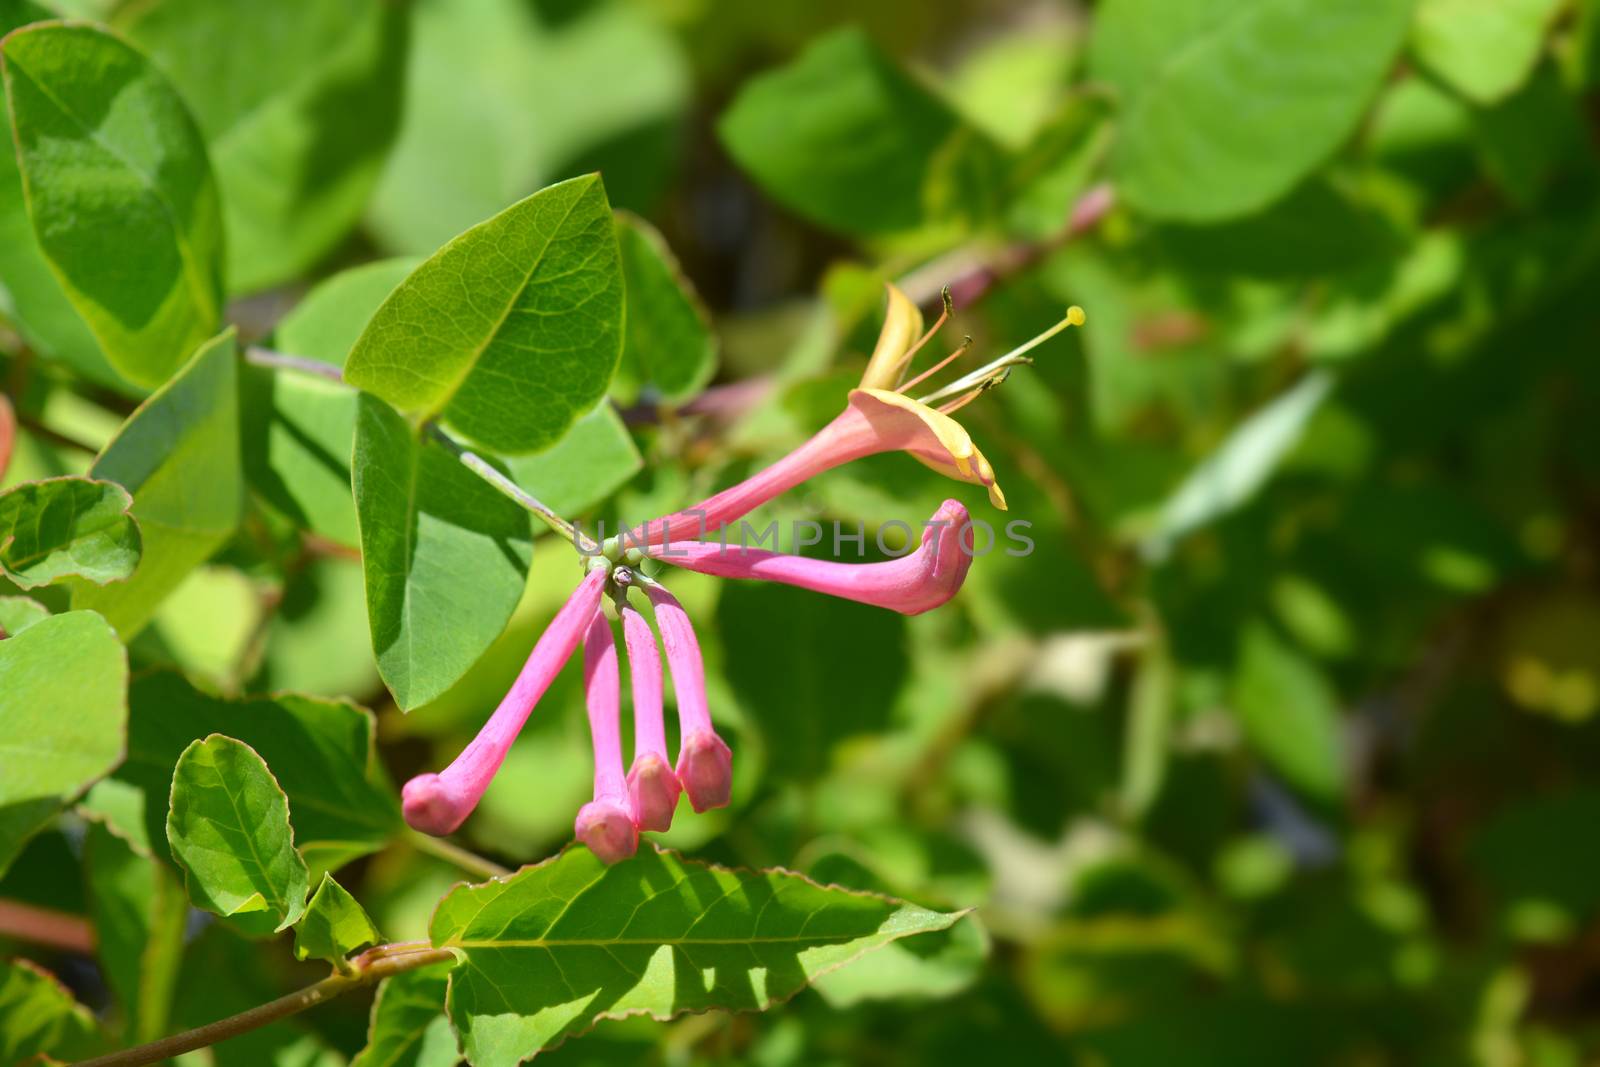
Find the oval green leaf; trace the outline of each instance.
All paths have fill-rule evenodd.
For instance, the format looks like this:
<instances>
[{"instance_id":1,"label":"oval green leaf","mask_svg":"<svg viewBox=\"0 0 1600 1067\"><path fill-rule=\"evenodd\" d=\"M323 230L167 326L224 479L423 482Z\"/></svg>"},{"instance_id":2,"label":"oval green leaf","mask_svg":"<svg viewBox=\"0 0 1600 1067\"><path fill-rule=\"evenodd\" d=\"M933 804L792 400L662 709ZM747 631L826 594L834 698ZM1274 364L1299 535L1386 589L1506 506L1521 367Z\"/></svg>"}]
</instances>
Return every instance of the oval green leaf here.
<instances>
[{"instance_id":1,"label":"oval green leaf","mask_svg":"<svg viewBox=\"0 0 1600 1067\"><path fill-rule=\"evenodd\" d=\"M125 579L133 573L140 556L140 532L130 513L132 498L119 484L85 478L67 477L20 484L0 494L0 572L21 588L30 589L72 576L100 585Z\"/></svg>"},{"instance_id":2,"label":"oval green leaf","mask_svg":"<svg viewBox=\"0 0 1600 1067\"><path fill-rule=\"evenodd\" d=\"M381 935L364 909L330 874L324 873L322 880L295 928L295 955L300 959L318 958L334 962L337 967L352 951L378 941Z\"/></svg>"}]
</instances>

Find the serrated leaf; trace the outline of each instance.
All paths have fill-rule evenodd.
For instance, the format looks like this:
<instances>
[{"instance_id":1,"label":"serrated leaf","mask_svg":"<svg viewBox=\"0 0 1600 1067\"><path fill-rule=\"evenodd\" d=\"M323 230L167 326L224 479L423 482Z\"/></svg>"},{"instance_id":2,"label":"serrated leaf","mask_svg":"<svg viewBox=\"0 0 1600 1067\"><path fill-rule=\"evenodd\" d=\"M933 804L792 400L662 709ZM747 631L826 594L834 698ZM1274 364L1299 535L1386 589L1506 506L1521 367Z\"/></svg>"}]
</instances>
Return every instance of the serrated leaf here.
<instances>
[{"instance_id":1,"label":"serrated leaf","mask_svg":"<svg viewBox=\"0 0 1600 1067\"><path fill-rule=\"evenodd\" d=\"M73 998L71 992L52 975L26 960L17 959L0 962L0 1063L17 1064L36 1062L35 1056L57 1061L75 1061L97 1054L100 1043L93 1015Z\"/></svg>"},{"instance_id":2,"label":"serrated leaf","mask_svg":"<svg viewBox=\"0 0 1600 1067\"><path fill-rule=\"evenodd\" d=\"M1532 72L1540 56L1544 38L1552 21L1564 6L1562 0L1420 0L1411 37L1412 50L1424 66L1464 96L1480 104L1492 104L1520 87Z\"/></svg>"},{"instance_id":3,"label":"serrated leaf","mask_svg":"<svg viewBox=\"0 0 1600 1067\"><path fill-rule=\"evenodd\" d=\"M620 355L623 312L622 280L611 214L599 176L591 175L552 185L460 235L415 270L379 308L349 356L345 370L347 381L420 418L439 417L466 437L495 450L510 453L539 451L557 442L576 420L604 397Z\"/></svg>"},{"instance_id":4,"label":"serrated leaf","mask_svg":"<svg viewBox=\"0 0 1600 1067\"><path fill-rule=\"evenodd\" d=\"M1261 208L1288 191L1331 154L1353 130L1392 65L1409 27L1413 0L1362 0L1333 4L1318 0L1209 0L1179 4L1166 0L1114 0L1098 7L1090 57L1091 75L1112 85L1121 93L1121 123L1110 163L1119 194L1140 209L1161 218L1219 222Z\"/></svg>"},{"instance_id":5,"label":"serrated leaf","mask_svg":"<svg viewBox=\"0 0 1600 1067\"><path fill-rule=\"evenodd\" d=\"M617 233L626 288L626 329L622 357L611 392L625 402L633 402L644 388L668 403L684 400L699 392L716 371L717 344L704 307L660 233L645 220L627 212L617 212Z\"/></svg>"},{"instance_id":6,"label":"serrated leaf","mask_svg":"<svg viewBox=\"0 0 1600 1067\"><path fill-rule=\"evenodd\" d=\"M817 991L831 1007L842 1008L872 1001L941 999L951 997L972 986L982 971L989 954L990 941L984 927L971 916L947 929L930 932L916 938L893 941L847 966L819 976L815 981Z\"/></svg>"},{"instance_id":7,"label":"serrated leaf","mask_svg":"<svg viewBox=\"0 0 1600 1067\"><path fill-rule=\"evenodd\" d=\"M381 935L364 909L330 874L324 873L322 879L295 928L295 955L299 959L317 958L339 963L355 950L380 940Z\"/></svg>"},{"instance_id":8,"label":"serrated leaf","mask_svg":"<svg viewBox=\"0 0 1600 1067\"><path fill-rule=\"evenodd\" d=\"M503 630L522 593L533 553L530 515L484 482L435 441L419 439L413 427L380 400L363 394L359 407L353 469L372 643L382 677L403 710L414 708L441 694L460 678Z\"/></svg>"},{"instance_id":9,"label":"serrated leaf","mask_svg":"<svg viewBox=\"0 0 1600 1067\"><path fill-rule=\"evenodd\" d=\"M28 597L6 596L0 598L0 631L9 636L14 636L30 626L50 617L51 613L43 605Z\"/></svg>"},{"instance_id":10,"label":"serrated leaf","mask_svg":"<svg viewBox=\"0 0 1600 1067\"><path fill-rule=\"evenodd\" d=\"M370 713L349 703L284 694L233 701L202 694L177 674L158 672L138 677L129 689L128 758L112 780L101 786L124 785L135 795L102 796L102 786L90 795L88 805L107 817L126 837L150 839L164 853L166 807L176 761L191 742L217 732L244 742L269 762L294 811L296 840L303 855L317 868L330 869L386 844L401 826L398 801L373 755L374 722Z\"/></svg>"},{"instance_id":11,"label":"serrated leaf","mask_svg":"<svg viewBox=\"0 0 1600 1067\"><path fill-rule=\"evenodd\" d=\"M1336 693L1314 663L1274 635L1268 627L1258 622L1246 625L1242 632L1233 687L1233 706L1251 746L1290 783L1321 801L1336 801L1344 791L1345 766Z\"/></svg>"},{"instance_id":12,"label":"serrated leaf","mask_svg":"<svg viewBox=\"0 0 1600 1067\"><path fill-rule=\"evenodd\" d=\"M885 56L862 31L852 26L813 41L793 62L747 81L718 123L718 134L732 156L775 199L820 224L848 234L875 234L911 229L924 220L924 188L945 143L963 127L949 107Z\"/></svg>"},{"instance_id":13,"label":"serrated leaf","mask_svg":"<svg viewBox=\"0 0 1600 1067\"><path fill-rule=\"evenodd\" d=\"M116 25L160 65L189 103L206 138L222 197L227 234L227 279L232 292L251 292L295 277L328 252L360 218L399 126L408 14L403 6L366 0L276 0L272 3L219 3L214 0L161 0L122 8Z\"/></svg>"},{"instance_id":14,"label":"serrated leaf","mask_svg":"<svg viewBox=\"0 0 1600 1067\"><path fill-rule=\"evenodd\" d=\"M171 868L155 861L150 853L98 823L90 823L83 856L91 917L95 928L95 955L119 1005L123 1033L130 1043L154 1040L166 1034L182 952L189 903Z\"/></svg>"},{"instance_id":15,"label":"serrated leaf","mask_svg":"<svg viewBox=\"0 0 1600 1067\"><path fill-rule=\"evenodd\" d=\"M460 1061L456 1038L445 1012L448 973L454 964L445 963L401 973L385 980L380 987L372 1010L366 1047L351 1060L350 1067L452 1067Z\"/></svg>"},{"instance_id":16,"label":"serrated leaf","mask_svg":"<svg viewBox=\"0 0 1600 1067\"><path fill-rule=\"evenodd\" d=\"M126 639L142 629L161 600L230 537L243 513L243 489L239 455L237 379L234 336L231 329L202 347L188 364L138 408L94 462L89 475L118 483L133 495L133 512L142 536L142 557L130 580L102 588L76 586L72 605L101 611Z\"/></svg>"},{"instance_id":17,"label":"serrated leaf","mask_svg":"<svg viewBox=\"0 0 1600 1067\"><path fill-rule=\"evenodd\" d=\"M1155 527L1142 544L1149 558L1162 559L1178 539L1242 505L1261 489L1287 453L1296 445L1309 421L1333 387L1334 377L1320 370L1312 373L1240 424L1219 447L1190 473L1163 507Z\"/></svg>"},{"instance_id":18,"label":"serrated leaf","mask_svg":"<svg viewBox=\"0 0 1600 1067\"><path fill-rule=\"evenodd\" d=\"M223 232L218 196L201 136L178 94L149 60L110 32L85 24L43 23L12 32L0 46L7 95L28 208L39 245L70 300L98 340L113 366L131 381L148 386L158 385L216 330L221 317Z\"/></svg>"},{"instance_id":19,"label":"serrated leaf","mask_svg":"<svg viewBox=\"0 0 1600 1067\"><path fill-rule=\"evenodd\" d=\"M822 886L785 871L739 871L688 861L670 852L643 850L632 859L606 868L585 848L572 847L552 859L499 881L457 888L440 902L429 931L433 945L457 950L463 960L450 975L449 1012L469 1060L479 1067L513 1065L603 1019L643 1013L662 1019L690 1010L762 1010L793 995L815 978L899 938L950 927L961 915L936 913L884 897Z\"/></svg>"},{"instance_id":20,"label":"serrated leaf","mask_svg":"<svg viewBox=\"0 0 1600 1067\"><path fill-rule=\"evenodd\" d=\"M622 419L611 405L603 403L579 420L559 443L540 454L505 457L506 471L514 481L560 515L571 516L594 506L624 484L644 465L638 449Z\"/></svg>"},{"instance_id":21,"label":"serrated leaf","mask_svg":"<svg viewBox=\"0 0 1600 1067\"><path fill-rule=\"evenodd\" d=\"M123 759L127 713L127 655L106 621L89 611L65 613L37 622L0 644L0 789L0 873L4 873L28 839L95 780L110 772Z\"/></svg>"},{"instance_id":22,"label":"serrated leaf","mask_svg":"<svg viewBox=\"0 0 1600 1067\"><path fill-rule=\"evenodd\" d=\"M133 573L141 552L139 530L130 513L132 498L118 483L81 478L67 477L20 484L0 494L0 573L25 590L73 576L100 585L125 579Z\"/></svg>"},{"instance_id":23,"label":"serrated leaf","mask_svg":"<svg viewBox=\"0 0 1600 1067\"><path fill-rule=\"evenodd\" d=\"M217 733L187 746L174 769L166 835L173 857L185 874L185 888L193 904L234 921L246 932L262 934L284 930L304 914L310 874L294 843L287 798L265 762L249 745Z\"/></svg>"}]
</instances>

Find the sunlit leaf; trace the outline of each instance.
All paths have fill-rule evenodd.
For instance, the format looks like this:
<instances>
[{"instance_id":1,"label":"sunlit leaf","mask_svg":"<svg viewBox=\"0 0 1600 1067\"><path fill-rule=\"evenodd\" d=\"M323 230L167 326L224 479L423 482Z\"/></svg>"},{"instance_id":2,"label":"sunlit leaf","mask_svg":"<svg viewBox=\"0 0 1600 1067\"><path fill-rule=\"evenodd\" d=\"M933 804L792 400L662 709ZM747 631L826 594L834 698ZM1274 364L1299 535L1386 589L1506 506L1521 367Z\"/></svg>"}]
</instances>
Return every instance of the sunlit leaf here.
<instances>
[{"instance_id":1,"label":"sunlit leaf","mask_svg":"<svg viewBox=\"0 0 1600 1067\"><path fill-rule=\"evenodd\" d=\"M295 954L299 959L316 958L337 962L343 960L354 950L379 941L381 936L364 909L330 874L324 873L322 880L306 906L306 910L295 927Z\"/></svg>"},{"instance_id":2,"label":"sunlit leaf","mask_svg":"<svg viewBox=\"0 0 1600 1067\"><path fill-rule=\"evenodd\" d=\"M372 1011L367 1044L351 1062L350 1067L452 1067L460 1061L456 1038L445 1013L448 973L452 965L447 963L405 972L385 980L380 987Z\"/></svg>"},{"instance_id":3,"label":"sunlit leaf","mask_svg":"<svg viewBox=\"0 0 1600 1067\"><path fill-rule=\"evenodd\" d=\"M125 489L115 483L81 478L61 478L22 484L0 493L0 572L23 590L52 583L66 577L76 577L99 585L128 578L138 563L140 551L139 530L129 511L133 501Z\"/></svg>"}]
</instances>

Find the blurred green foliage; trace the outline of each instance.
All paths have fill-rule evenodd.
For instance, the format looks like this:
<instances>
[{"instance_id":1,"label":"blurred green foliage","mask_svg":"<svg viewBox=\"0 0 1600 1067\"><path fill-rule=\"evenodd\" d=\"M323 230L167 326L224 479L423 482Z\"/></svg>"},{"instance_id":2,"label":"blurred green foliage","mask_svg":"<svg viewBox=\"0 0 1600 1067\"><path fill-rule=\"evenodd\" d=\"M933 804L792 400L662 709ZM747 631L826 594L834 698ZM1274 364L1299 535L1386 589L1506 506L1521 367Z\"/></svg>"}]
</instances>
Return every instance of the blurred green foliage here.
<instances>
[{"instance_id":1,"label":"blurred green foliage","mask_svg":"<svg viewBox=\"0 0 1600 1067\"><path fill-rule=\"evenodd\" d=\"M588 445L512 459L512 475L577 520L644 519L701 498L781 455L837 412L873 345L888 279L930 308L948 283L958 304L951 333L998 355L1081 305L1089 318L961 414L1007 489L1009 514L900 456L875 457L818 477L753 518L857 522L918 521L950 494L992 523L1025 519L1035 552L981 557L953 603L910 619L785 588L673 575L705 648L712 712L736 756L733 806L676 825L662 843L726 864L784 867L978 920L896 944L765 1014L612 1021L544 1056L551 1063L934 1064L992 1060L1111 1067L1304 1064L1574 1067L1600 1056L1600 863L1584 846L1600 806L1600 314L1600 4L1592 0L935 0L416 0L393 18L302 0L319 21L219 1L196 23L181 0L75 1L67 13L109 19L158 63L201 120L229 227L227 291L244 340L338 365L358 333L337 311L375 305L416 259L545 185L598 169L622 220L629 320L616 406L577 424ZM184 746L239 715L299 722L311 750L360 761L361 724L317 734L353 700L376 712L377 765L361 772L380 824L344 841L340 879L389 939L419 938L459 870L395 832L388 781L443 766L474 733L572 584L571 562L549 536L535 544L525 591L488 606L506 615L405 715L378 677L347 497L352 398L241 365L241 464L197 438L219 522L143 541L179 561L122 619L133 668L128 764L30 842L0 881L0 899L83 916L103 930L99 959L18 939L0 948L60 974L120 1044L243 1010L323 972L214 921L177 934L154 794ZM143 394L111 368L149 370L84 328L31 242L10 151L0 153L0 373L22 425L0 486L134 463L140 417L95 461ZM508 866L553 854L589 788L588 741L575 667L543 701L461 840ZM364 1047L367 1005L354 996L203 1053L218 1065L339 1064ZM61 999L29 964L0 973L0 1054L45 1047L6 1024L23 998ZM53 613L126 596L114 587L28 592ZM261 123L279 175L254 175L240 122ZM141 411L179 400L226 340L190 364ZM412 1008L424 1064L450 1063L454 1049ZM0 626L39 625L36 607L0 597ZM40 17L34 4L0 0L0 29ZM184 405L197 436L234 416ZM91 1028L63 1007L61 1055ZM153 478L140 509L194 484ZM406 990L392 987L379 1011L404 1016ZM337 50L306 36L348 22ZM296 795L268 741L250 741ZM438 998L439 977L417 973L417 996Z\"/></svg>"}]
</instances>

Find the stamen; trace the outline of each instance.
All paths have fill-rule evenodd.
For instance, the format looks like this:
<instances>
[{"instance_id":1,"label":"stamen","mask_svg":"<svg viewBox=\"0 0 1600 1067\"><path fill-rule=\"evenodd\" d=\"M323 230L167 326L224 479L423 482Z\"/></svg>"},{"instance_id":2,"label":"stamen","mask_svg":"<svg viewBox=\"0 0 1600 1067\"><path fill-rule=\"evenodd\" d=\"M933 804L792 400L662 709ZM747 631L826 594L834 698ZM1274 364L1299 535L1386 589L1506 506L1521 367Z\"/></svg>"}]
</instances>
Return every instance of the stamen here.
<instances>
[{"instance_id":1,"label":"stamen","mask_svg":"<svg viewBox=\"0 0 1600 1067\"><path fill-rule=\"evenodd\" d=\"M910 380L897 387L896 392L904 392L916 386L970 350L974 339L968 334L960 346L937 363Z\"/></svg>"},{"instance_id":2,"label":"stamen","mask_svg":"<svg viewBox=\"0 0 1600 1067\"><path fill-rule=\"evenodd\" d=\"M910 367L915 357L949 319L953 313L953 300L949 286L944 286L941 291L942 309L937 320L907 351L898 362L895 368L896 373L902 376ZM900 391L908 387L905 385L897 385L895 391Z\"/></svg>"},{"instance_id":3,"label":"stamen","mask_svg":"<svg viewBox=\"0 0 1600 1067\"><path fill-rule=\"evenodd\" d=\"M997 359L951 383L917 399L917 403L928 404L954 396L960 396L994 378L996 372L1008 367L1030 363L1030 359L1025 358L1026 353L1071 326L1081 326L1086 319L1081 307L1071 306L1064 318L1052 327Z\"/></svg>"},{"instance_id":4,"label":"stamen","mask_svg":"<svg viewBox=\"0 0 1600 1067\"><path fill-rule=\"evenodd\" d=\"M940 413L948 415L960 409L970 403L985 392L1000 385L1009 377L1012 368L1008 367L956 400L941 406L937 409ZM1031 364L1032 360L1026 359L1022 361Z\"/></svg>"}]
</instances>

